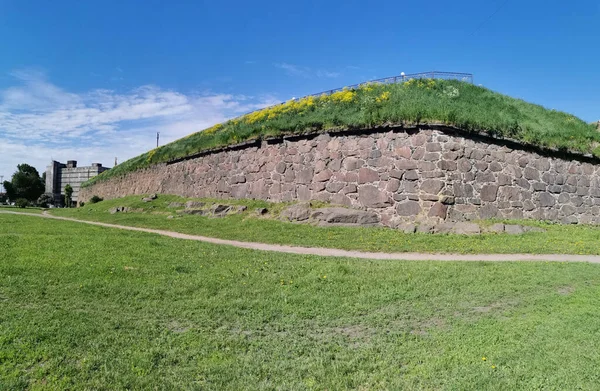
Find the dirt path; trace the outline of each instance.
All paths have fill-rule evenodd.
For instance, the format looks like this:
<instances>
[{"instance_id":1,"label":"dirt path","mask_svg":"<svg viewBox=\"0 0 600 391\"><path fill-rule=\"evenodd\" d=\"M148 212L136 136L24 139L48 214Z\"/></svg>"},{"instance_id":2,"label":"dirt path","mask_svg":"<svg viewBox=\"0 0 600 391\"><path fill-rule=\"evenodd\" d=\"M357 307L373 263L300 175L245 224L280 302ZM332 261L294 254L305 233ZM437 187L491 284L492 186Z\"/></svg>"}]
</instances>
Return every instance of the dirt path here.
<instances>
[{"instance_id":1,"label":"dirt path","mask_svg":"<svg viewBox=\"0 0 600 391\"><path fill-rule=\"evenodd\" d=\"M54 216L46 213L36 214L6 211L0 211L0 213L22 215L68 221L104 227L157 234L179 239L193 240L222 245L227 245L247 249L296 254L300 254L335 257L346 257L366 259L389 260L403 260L422 261L426 260L443 261L540 261L600 263L600 256L596 255L543 254L453 254L447 253L439 254L417 253L390 253L354 251L328 248L313 248L238 241L186 234L169 231L119 225Z\"/></svg>"}]
</instances>

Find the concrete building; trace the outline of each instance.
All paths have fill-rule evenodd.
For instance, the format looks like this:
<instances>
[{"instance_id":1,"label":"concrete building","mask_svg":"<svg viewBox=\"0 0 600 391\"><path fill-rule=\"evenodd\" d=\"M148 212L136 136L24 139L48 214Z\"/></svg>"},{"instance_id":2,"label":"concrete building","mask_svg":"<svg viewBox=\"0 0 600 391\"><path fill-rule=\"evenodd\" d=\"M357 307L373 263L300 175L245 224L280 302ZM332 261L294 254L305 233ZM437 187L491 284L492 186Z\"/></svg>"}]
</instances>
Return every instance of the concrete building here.
<instances>
[{"instance_id":1,"label":"concrete building","mask_svg":"<svg viewBox=\"0 0 600 391\"><path fill-rule=\"evenodd\" d=\"M64 189L68 183L73 189L72 201L77 204L79 191L82 183L110 168L103 167L101 163L94 163L90 166L82 167L77 167L77 161L70 160L65 164L53 160L46 170L46 188L45 192L52 195L54 200L55 205L64 205Z\"/></svg>"}]
</instances>

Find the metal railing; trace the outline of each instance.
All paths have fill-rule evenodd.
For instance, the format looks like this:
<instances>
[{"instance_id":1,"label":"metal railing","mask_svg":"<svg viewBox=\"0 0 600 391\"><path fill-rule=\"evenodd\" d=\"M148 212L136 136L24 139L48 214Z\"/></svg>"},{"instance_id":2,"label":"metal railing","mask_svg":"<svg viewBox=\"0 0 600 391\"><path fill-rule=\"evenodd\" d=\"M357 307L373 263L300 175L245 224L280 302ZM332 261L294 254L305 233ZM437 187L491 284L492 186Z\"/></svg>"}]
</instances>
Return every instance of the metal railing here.
<instances>
[{"instance_id":1,"label":"metal railing","mask_svg":"<svg viewBox=\"0 0 600 391\"><path fill-rule=\"evenodd\" d=\"M458 80L473 83L473 74L467 73L444 72L438 71L434 71L430 72L427 72L411 74L406 74L373 80L322 92L314 94L308 95L306 97L314 96L315 97L323 95L323 94L328 95L347 89L355 89L365 85L374 84L389 84L402 83L414 79L433 79Z\"/></svg>"},{"instance_id":2,"label":"metal railing","mask_svg":"<svg viewBox=\"0 0 600 391\"><path fill-rule=\"evenodd\" d=\"M293 100L311 97L319 97L323 95L329 95L347 89L354 89L371 84L389 84L402 83L414 79L434 79L457 80L473 83L473 74L469 73L448 72L436 71L427 72L410 74L403 74L396 76L372 80L348 86L341 87L336 89L328 90L318 93L307 95L301 98L293 98ZM277 104L252 111L243 115L247 115L268 108L275 107L286 103L282 102Z\"/></svg>"}]
</instances>

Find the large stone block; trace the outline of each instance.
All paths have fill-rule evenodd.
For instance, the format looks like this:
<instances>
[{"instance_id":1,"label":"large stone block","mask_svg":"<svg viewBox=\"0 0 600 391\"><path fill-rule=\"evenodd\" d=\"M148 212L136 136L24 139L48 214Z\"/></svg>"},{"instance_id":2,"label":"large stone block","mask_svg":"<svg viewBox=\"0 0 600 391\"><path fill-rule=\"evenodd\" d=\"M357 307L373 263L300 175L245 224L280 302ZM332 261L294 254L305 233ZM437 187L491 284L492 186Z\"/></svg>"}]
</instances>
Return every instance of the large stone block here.
<instances>
[{"instance_id":1,"label":"large stone block","mask_svg":"<svg viewBox=\"0 0 600 391\"><path fill-rule=\"evenodd\" d=\"M419 203L416 201L405 201L397 204L396 209L397 214L400 216L414 216L418 215L421 211L421 207Z\"/></svg>"},{"instance_id":2,"label":"large stone block","mask_svg":"<svg viewBox=\"0 0 600 391\"><path fill-rule=\"evenodd\" d=\"M420 187L421 190L427 193L432 194L437 194L441 191L445 184L442 181L433 179L424 180Z\"/></svg>"},{"instance_id":3,"label":"large stone block","mask_svg":"<svg viewBox=\"0 0 600 391\"><path fill-rule=\"evenodd\" d=\"M480 197L482 201L492 202L496 200L498 191L498 186L496 185L484 185L481 190L480 193Z\"/></svg>"},{"instance_id":4,"label":"large stone block","mask_svg":"<svg viewBox=\"0 0 600 391\"><path fill-rule=\"evenodd\" d=\"M361 184L374 182L379 181L379 176L378 172L372 169L363 167L359 169L358 176L358 183Z\"/></svg>"},{"instance_id":5,"label":"large stone block","mask_svg":"<svg viewBox=\"0 0 600 391\"><path fill-rule=\"evenodd\" d=\"M358 191L359 201L363 206L373 208L381 208L386 207L391 205L391 199L383 192L376 187L371 185L364 185L359 187Z\"/></svg>"}]
</instances>

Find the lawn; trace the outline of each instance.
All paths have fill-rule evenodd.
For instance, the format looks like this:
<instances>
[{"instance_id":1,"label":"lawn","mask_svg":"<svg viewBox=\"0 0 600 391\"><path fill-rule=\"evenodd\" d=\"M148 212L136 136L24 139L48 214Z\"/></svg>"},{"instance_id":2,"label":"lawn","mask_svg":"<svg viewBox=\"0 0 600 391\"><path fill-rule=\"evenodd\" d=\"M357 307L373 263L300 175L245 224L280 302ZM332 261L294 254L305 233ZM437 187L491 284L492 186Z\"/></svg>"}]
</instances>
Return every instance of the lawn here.
<instances>
[{"instance_id":1,"label":"lawn","mask_svg":"<svg viewBox=\"0 0 600 391\"><path fill-rule=\"evenodd\" d=\"M503 95L485 88L454 80L414 79L408 82L399 84L368 84L359 88L340 91L330 95L303 98L260 110L192 134L133 158L91 179L85 186L162 162L187 156L210 149L252 140L277 136L349 129L363 129L381 125L445 124L457 127L467 131L484 132L495 137L514 139L524 143L541 147L573 151L577 153L600 155L600 136L595 127L572 115L554 110Z\"/></svg>"},{"instance_id":2,"label":"lawn","mask_svg":"<svg viewBox=\"0 0 600 391\"><path fill-rule=\"evenodd\" d=\"M0 211L22 212L31 213L42 214L42 208L34 207L32 207L20 208L16 206L4 205L0 205Z\"/></svg>"},{"instance_id":3,"label":"lawn","mask_svg":"<svg viewBox=\"0 0 600 391\"><path fill-rule=\"evenodd\" d=\"M172 202L186 202L184 198L168 195L159 195L158 199L150 203L141 202L142 196L130 196L120 199L108 200L75 209L54 209L49 212L54 215L133 226L159 229L235 240L314 247L327 247L353 250L391 252L474 253L527 253L600 254L600 228L593 226L551 224L529 220L506 222L537 226L543 228L547 232L531 232L520 235L496 234L485 234L472 236L458 235L405 234L397 230L381 228L321 227L305 224L290 223L278 220L274 217L269 219L255 217L255 207L267 207L275 217L286 204L247 200L202 200L206 202L215 202L248 206L248 210L243 213L222 218L186 215L168 220L169 215L178 216L175 209L166 207ZM134 208L143 208L145 212L109 214L109 210L119 205Z\"/></svg>"},{"instance_id":4,"label":"lawn","mask_svg":"<svg viewBox=\"0 0 600 391\"><path fill-rule=\"evenodd\" d=\"M25 216L0 214L0 390L78 389L204 389L208 390L415 389L497 390L518 389L598 389L600 358L600 266L586 263L489 263L372 261L288 255L247 250Z\"/></svg>"}]
</instances>

